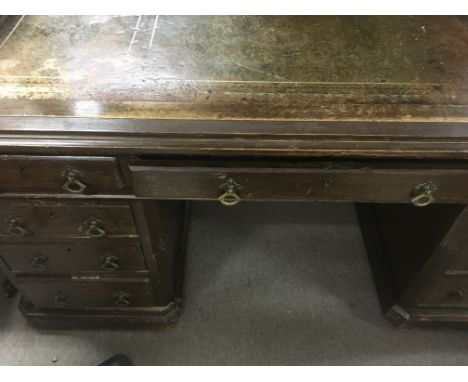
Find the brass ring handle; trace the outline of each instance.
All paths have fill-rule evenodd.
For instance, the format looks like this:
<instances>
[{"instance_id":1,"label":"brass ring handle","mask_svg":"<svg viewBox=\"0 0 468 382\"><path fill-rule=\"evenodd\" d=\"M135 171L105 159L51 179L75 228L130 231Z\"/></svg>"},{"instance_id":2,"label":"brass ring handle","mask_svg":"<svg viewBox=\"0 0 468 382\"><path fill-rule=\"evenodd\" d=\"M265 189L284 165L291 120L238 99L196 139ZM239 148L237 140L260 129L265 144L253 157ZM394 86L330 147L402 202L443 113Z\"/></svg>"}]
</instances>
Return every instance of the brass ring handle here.
<instances>
[{"instance_id":1,"label":"brass ring handle","mask_svg":"<svg viewBox=\"0 0 468 382\"><path fill-rule=\"evenodd\" d=\"M237 204L241 201L241 199L236 193L234 190L227 190L226 192L221 195L218 199L221 203L222 205L227 206L233 206Z\"/></svg>"},{"instance_id":2,"label":"brass ring handle","mask_svg":"<svg viewBox=\"0 0 468 382\"><path fill-rule=\"evenodd\" d=\"M103 222L99 220L94 218L89 218L91 219L86 220L83 225L79 230L84 231L85 235L96 238L105 236L107 233L103 227Z\"/></svg>"},{"instance_id":3,"label":"brass ring handle","mask_svg":"<svg viewBox=\"0 0 468 382\"><path fill-rule=\"evenodd\" d=\"M114 304L114 305L121 306L126 306L130 305L130 294L127 293L122 291L118 291L113 294Z\"/></svg>"},{"instance_id":4,"label":"brass ring handle","mask_svg":"<svg viewBox=\"0 0 468 382\"><path fill-rule=\"evenodd\" d=\"M85 190L87 186L78 178L79 172L75 170L71 169L67 169L64 173L66 180L62 187L62 188L71 193L83 193Z\"/></svg>"},{"instance_id":5,"label":"brass ring handle","mask_svg":"<svg viewBox=\"0 0 468 382\"><path fill-rule=\"evenodd\" d=\"M229 178L220 186L220 190L221 188L225 192L218 197L218 201L220 201L222 205L227 206L232 206L236 205L241 201L241 197L235 192L243 188L231 178Z\"/></svg>"},{"instance_id":6,"label":"brass ring handle","mask_svg":"<svg viewBox=\"0 0 468 382\"><path fill-rule=\"evenodd\" d=\"M411 192L411 198L410 200L413 205L417 207L424 207L436 201L433 195L434 191L436 191L436 187L430 182L425 182L427 183L422 183L418 185L414 186Z\"/></svg>"},{"instance_id":7,"label":"brass ring handle","mask_svg":"<svg viewBox=\"0 0 468 382\"><path fill-rule=\"evenodd\" d=\"M14 217L8 220L8 228L10 233L14 235L20 236L24 236L28 234L28 231L22 226L24 222L21 218L15 217Z\"/></svg>"},{"instance_id":8,"label":"brass ring handle","mask_svg":"<svg viewBox=\"0 0 468 382\"><path fill-rule=\"evenodd\" d=\"M120 269L119 260L116 256L110 255L106 255L101 258L101 268L107 271L110 271Z\"/></svg>"}]
</instances>

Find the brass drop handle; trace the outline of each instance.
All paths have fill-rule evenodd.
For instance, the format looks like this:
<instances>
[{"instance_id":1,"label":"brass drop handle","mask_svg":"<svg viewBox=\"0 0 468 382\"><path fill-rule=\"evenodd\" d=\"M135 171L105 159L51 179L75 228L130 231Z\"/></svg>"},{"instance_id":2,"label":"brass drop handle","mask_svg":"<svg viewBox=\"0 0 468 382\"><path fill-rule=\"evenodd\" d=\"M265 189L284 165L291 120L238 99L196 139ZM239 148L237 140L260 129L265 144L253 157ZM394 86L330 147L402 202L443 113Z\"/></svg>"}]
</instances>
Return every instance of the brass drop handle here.
<instances>
[{"instance_id":1,"label":"brass drop handle","mask_svg":"<svg viewBox=\"0 0 468 382\"><path fill-rule=\"evenodd\" d=\"M106 235L107 233L103 227L103 222L98 219L94 218L89 218L89 219L85 221L83 225L80 229L82 231L88 236L97 238L98 237L102 237Z\"/></svg>"},{"instance_id":2,"label":"brass drop handle","mask_svg":"<svg viewBox=\"0 0 468 382\"><path fill-rule=\"evenodd\" d=\"M119 260L116 256L110 255L106 255L101 258L101 268L107 271L110 271L120 269Z\"/></svg>"},{"instance_id":3,"label":"brass drop handle","mask_svg":"<svg viewBox=\"0 0 468 382\"><path fill-rule=\"evenodd\" d=\"M232 206L236 205L241 201L241 197L236 193L242 188L233 178L229 178L222 184L218 187L224 192L218 197L218 201L220 201L222 205L227 206Z\"/></svg>"},{"instance_id":4,"label":"brass drop handle","mask_svg":"<svg viewBox=\"0 0 468 382\"><path fill-rule=\"evenodd\" d=\"M49 257L44 255L40 253L37 253L31 258L30 263L31 267L35 269L44 269L47 267L46 266L47 261L48 263Z\"/></svg>"},{"instance_id":5,"label":"brass drop handle","mask_svg":"<svg viewBox=\"0 0 468 382\"><path fill-rule=\"evenodd\" d=\"M417 207L423 207L427 206L435 201L433 194L437 188L433 183L429 182L425 182L417 185L412 188L410 195L411 199L410 199L412 204Z\"/></svg>"},{"instance_id":6,"label":"brass drop handle","mask_svg":"<svg viewBox=\"0 0 468 382\"><path fill-rule=\"evenodd\" d=\"M130 294L127 293L122 291L118 291L113 294L114 304L114 305L121 306L126 306L130 305Z\"/></svg>"},{"instance_id":7,"label":"brass drop handle","mask_svg":"<svg viewBox=\"0 0 468 382\"><path fill-rule=\"evenodd\" d=\"M24 236L28 234L28 232L24 227L24 222L21 218L17 217L12 217L7 221L8 227L9 232L14 235L20 236Z\"/></svg>"},{"instance_id":8,"label":"brass drop handle","mask_svg":"<svg viewBox=\"0 0 468 382\"><path fill-rule=\"evenodd\" d=\"M57 307L63 307L65 306L68 299L68 295L62 292L58 292L53 296L54 306Z\"/></svg>"},{"instance_id":9,"label":"brass drop handle","mask_svg":"<svg viewBox=\"0 0 468 382\"><path fill-rule=\"evenodd\" d=\"M66 180L62 187L64 189L68 192L73 193L83 193L85 190L87 186L78 178L79 172L75 170L69 168L64 171L63 175L65 176Z\"/></svg>"}]
</instances>

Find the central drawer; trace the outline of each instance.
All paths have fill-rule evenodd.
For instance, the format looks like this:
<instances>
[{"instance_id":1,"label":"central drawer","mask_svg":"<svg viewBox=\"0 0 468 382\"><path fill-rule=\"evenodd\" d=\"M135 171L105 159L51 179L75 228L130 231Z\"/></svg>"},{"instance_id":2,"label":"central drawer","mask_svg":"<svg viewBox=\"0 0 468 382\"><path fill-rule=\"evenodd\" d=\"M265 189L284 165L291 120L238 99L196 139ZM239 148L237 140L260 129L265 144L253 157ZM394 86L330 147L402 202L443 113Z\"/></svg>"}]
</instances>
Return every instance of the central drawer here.
<instances>
[{"instance_id":1,"label":"central drawer","mask_svg":"<svg viewBox=\"0 0 468 382\"><path fill-rule=\"evenodd\" d=\"M87 242L55 243L34 243L0 244L0 256L13 273L36 274L72 274L82 272L96 273L101 272L147 272L139 242L118 241L110 242L98 242L93 243Z\"/></svg>"},{"instance_id":2,"label":"central drawer","mask_svg":"<svg viewBox=\"0 0 468 382\"><path fill-rule=\"evenodd\" d=\"M54 237L92 238L107 237L138 237L130 205L124 202L116 201L73 201L69 200L64 202L35 199L18 200L1 199L0 204L0 238Z\"/></svg>"},{"instance_id":3,"label":"central drawer","mask_svg":"<svg viewBox=\"0 0 468 382\"><path fill-rule=\"evenodd\" d=\"M136 196L169 199L218 200L227 205L233 205L240 201L309 201L411 203L421 207L431 203L468 203L468 164L463 163L445 164L402 162L393 163L389 162L297 162L293 163L263 162L216 162L191 160L175 162L161 160L154 163L146 163L130 166Z\"/></svg>"}]
</instances>

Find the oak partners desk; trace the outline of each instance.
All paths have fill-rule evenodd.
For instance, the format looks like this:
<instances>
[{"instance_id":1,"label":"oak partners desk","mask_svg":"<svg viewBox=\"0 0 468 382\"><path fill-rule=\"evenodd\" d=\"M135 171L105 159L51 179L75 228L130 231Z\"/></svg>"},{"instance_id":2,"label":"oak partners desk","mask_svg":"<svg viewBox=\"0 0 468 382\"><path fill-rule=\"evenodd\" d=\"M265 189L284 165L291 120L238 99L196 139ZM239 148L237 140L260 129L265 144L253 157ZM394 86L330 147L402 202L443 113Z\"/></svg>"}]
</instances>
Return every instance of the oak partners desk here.
<instances>
[{"instance_id":1,"label":"oak partners desk","mask_svg":"<svg viewBox=\"0 0 468 382\"><path fill-rule=\"evenodd\" d=\"M186 17L146 16L108 17L25 17L0 17L0 267L21 293L20 309L34 322L150 323L174 321L180 309L187 200L211 200L228 206L251 201L292 201L355 202L384 314L396 324L468 322L468 151L468 19L461 17Z\"/></svg>"}]
</instances>

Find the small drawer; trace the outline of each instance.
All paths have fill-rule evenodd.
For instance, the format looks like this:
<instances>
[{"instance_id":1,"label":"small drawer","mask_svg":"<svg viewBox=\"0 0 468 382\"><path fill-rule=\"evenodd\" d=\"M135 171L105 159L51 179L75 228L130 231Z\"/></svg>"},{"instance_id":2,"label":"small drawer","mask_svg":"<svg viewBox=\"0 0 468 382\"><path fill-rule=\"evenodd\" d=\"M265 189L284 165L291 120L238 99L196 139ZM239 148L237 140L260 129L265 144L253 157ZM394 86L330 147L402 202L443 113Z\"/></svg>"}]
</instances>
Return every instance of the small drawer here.
<instances>
[{"instance_id":1,"label":"small drawer","mask_svg":"<svg viewBox=\"0 0 468 382\"><path fill-rule=\"evenodd\" d=\"M70 281L47 281L22 282L18 283L18 288L25 297L34 305L39 308L74 309L95 309L147 307L154 306L156 302L152 287L148 279L132 280L122 281L111 281L107 280L91 281L74 280Z\"/></svg>"},{"instance_id":2,"label":"small drawer","mask_svg":"<svg viewBox=\"0 0 468 382\"><path fill-rule=\"evenodd\" d=\"M83 272L97 273L102 272L147 272L139 242L98 242L42 243L0 244L0 256L13 273L36 274L71 274Z\"/></svg>"},{"instance_id":3,"label":"small drawer","mask_svg":"<svg viewBox=\"0 0 468 382\"><path fill-rule=\"evenodd\" d=\"M0 155L0 193L48 193L71 194L102 194L123 193L124 185L116 158L110 157L81 157L27 156Z\"/></svg>"},{"instance_id":4,"label":"small drawer","mask_svg":"<svg viewBox=\"0 0 468 382\"><path fill-rule=\"evenodd\" d=\"M71 200L65 201L54 201L35 199L17 200L1 199L0 204L0 238L66 237L75 238L128 237L138 237L131 209L128 203L104 201L100 202Z\"/></svg>"},{"instance_id":5,"label":"small drawer","mask_svg":"<svg viewBox=\"0 0 468 382\"><path fill-rule=\"evenodd\" d=\"M454 308L458 307L463 308L468 308L468 277L464 276L442 276L437 280L433 286L422 299L418 306L423 307L441 307Z\"/></svg>"},{"instance_id":6,"label":"small drawer","mask_svg":"<svg viewBox=\"0 0 468 382\"><path fill-rule=\"evenodd\" d=\"M159 161L156 165L142 164L130 166L136 196L169 199L218 200L225 205L234 205L241 201L310 201L411 203L421 207L431 203L468 203L468 164L448 164L388 162L375 163L355 162L301 162L281 163L273 161L243 163L198 161L177 162Z\"/></svg>"}]
</instances>

